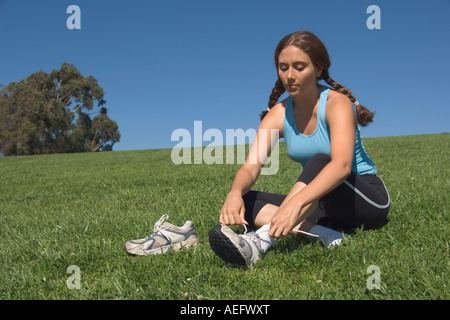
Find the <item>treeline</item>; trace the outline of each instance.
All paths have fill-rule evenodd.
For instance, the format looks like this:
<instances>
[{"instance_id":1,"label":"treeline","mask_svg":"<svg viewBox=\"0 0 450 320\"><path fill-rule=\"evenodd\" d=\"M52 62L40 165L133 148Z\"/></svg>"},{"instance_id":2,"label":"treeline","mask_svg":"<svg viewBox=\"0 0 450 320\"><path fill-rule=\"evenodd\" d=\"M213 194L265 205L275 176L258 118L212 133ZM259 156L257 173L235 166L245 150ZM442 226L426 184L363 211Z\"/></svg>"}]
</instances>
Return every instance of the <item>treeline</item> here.
<instances>
[{"instance_id":1,"label":"treeline","mask_svg":"<svg viewBox=\"0 0 450 320\"><path fill-rule=\"evenodd\" d=\"M59 70L53 70L50 74L40 71L32 74L19 82L12 82L6 86L0 86L0 150L5 156L104 151L112 150L114 144L120 141L120 135L117 123L108 117L104 98L104 91L93 76L83 77L75 66L64 62Z\"/></svg>"}]
</instances>

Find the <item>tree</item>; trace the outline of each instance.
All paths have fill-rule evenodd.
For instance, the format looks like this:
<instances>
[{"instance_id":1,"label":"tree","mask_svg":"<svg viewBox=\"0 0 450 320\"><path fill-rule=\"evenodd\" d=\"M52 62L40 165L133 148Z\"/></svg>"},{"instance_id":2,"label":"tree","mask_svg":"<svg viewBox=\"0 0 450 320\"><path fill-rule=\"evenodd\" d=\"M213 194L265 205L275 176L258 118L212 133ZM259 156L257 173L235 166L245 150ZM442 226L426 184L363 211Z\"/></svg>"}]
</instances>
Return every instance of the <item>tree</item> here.
<instances>
[{"instance_id":1,"label":"tree","mask_svg":"<svg viewBox=\"0 0 450 320\"><path fill-rule=\"evenodd\" d=\"M113 145L121 139L117 123L108 117L104 98L104 91L93 76L83 77L75 66L64 62L59 70L53 70L50 74L40 71L32 74L23 80L0 87L0 151L5 155L27 155L47 153L58 153L103 151L112 150ZM95 107L99 108L99 114L92 119L90 117Z\"/></svg>"}]
</instances>

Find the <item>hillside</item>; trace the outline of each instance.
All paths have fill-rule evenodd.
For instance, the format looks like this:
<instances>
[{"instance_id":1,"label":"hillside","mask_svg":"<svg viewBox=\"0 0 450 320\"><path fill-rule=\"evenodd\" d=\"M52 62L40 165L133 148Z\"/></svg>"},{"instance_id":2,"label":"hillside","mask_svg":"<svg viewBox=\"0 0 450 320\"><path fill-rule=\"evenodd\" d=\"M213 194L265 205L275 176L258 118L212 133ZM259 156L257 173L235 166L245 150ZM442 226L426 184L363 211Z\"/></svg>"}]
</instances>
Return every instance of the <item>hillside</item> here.
<instances>
[{"instance_id":1,"label":"hillside","mask_svg":"<svg viewBox=\"0 0 450 320\"><path fill-rule=\"evenodd\" d=\"M364 139L365 148L378 167L378 171L389 189L392 202L388 224L377 230L351 230L352 239L340 247L330 250L310 238L290 236L283 239L252 269L246 270L227 265L214 254L208 244L208 231L217 223L220 210L239 164L172 164L170 149L0 158L0 257L0 299L264 299L449 299L448 282L449 234L449 185L450 133L441 134ZM168 222L182 226L187 219L194 222L202 245L193 250L148 257L130 257L122 248L127 240L146 237L152 233L154 223L164 214L171 216ZM302 168L287 157L285 144L280 143L280 170L274 175L261 176L253 189L287 194ZM381 273L381 288L367 289L368 266L378 266ZM67 282L72 273L67 271L69 266L77 266L81 272L80 289L69 289Z\"/></svg>"}]
</instances>

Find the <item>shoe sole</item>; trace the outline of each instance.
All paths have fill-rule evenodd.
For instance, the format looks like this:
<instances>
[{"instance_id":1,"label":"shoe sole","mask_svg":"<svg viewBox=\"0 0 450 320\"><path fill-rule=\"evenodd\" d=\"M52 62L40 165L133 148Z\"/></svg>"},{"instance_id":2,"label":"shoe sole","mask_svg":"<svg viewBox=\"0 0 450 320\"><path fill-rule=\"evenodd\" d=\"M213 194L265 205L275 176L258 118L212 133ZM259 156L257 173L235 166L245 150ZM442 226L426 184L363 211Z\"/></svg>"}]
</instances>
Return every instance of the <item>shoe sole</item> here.
<instances>
[{"instance_id":1,"label":"shoe sole","mask_svg":"<svg viewBox=\"0 0 450 320\"><path fill-rule=\"evenodd\" d=\"M133 256L140 255L138 256L157 255L166 253L170 251L180 251L183 249L188 249L195 246L199 244L199 240L197 236L190 236L189 238L184 241L172 244L167 245L147 251L143 250L137 250L129 249L131 250L124 249L128 252L127 253Z\"/></svg>"},{"instance_id":2,"label":"shoe sole","mask_svg":"<svg viewBox=\"0 0 450 320\"><path fill-rule=\"evenodd\" d=\"M209 235L209 241L212 249L220 258L226 262L233 264L237 264L239 265L246 266L246 262L245 259L240 252L233 243L221 230L221 225L216 225L210 230Z\"/></svg>"}]
</instances>

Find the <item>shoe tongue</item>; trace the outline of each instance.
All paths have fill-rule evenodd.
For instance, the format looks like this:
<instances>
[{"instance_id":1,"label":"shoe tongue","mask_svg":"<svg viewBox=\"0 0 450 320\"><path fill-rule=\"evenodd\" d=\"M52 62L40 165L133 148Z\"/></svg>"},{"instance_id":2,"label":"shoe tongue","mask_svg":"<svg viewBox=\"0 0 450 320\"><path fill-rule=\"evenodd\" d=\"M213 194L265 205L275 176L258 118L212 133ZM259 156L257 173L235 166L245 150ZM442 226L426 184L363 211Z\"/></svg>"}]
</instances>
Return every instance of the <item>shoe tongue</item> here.
<instances>
[{"instance_id":1,"label":"shoe tongue","mask_svg":"<svg viewBox=\"0 0 450 320\"><path fill-rule=\"evenodd\" d=\"M174 226L173 225L173 224L166 222L165 221L162 225L161 223L160 230L166 229Z\"/></svg>"},{"instance_id":2,"label":"shoe tongue","mask_svg":"<svg viewBox=\"0 0 450 320\"><path fill-rule=\"evenodd\" d=\"M164 230L170 227L171 226L173 226L169 223L165 222L161 224L157 223L154 225L154 229L153 232L156 233L160 233L161 230Z\"/></svg>"},{"instance_id":3,"label":"shoe tongue","mask_svg":"<svg viewBox=\"0 0 450 320\"><path fill-rule=\"evenodd\" d=\"M164 233L165 230L172 226L172 224L166 222L162 224L154 230L154 234L157 235L164 237L166 240L170 242L170 238ZM157 238L159 238L158 236Z\"/></svg>"}]
</instances>

